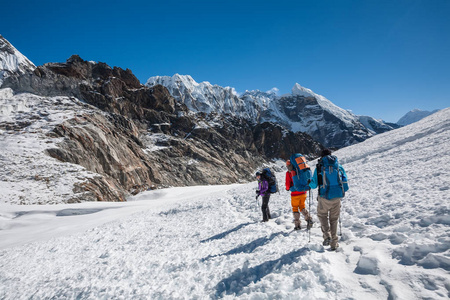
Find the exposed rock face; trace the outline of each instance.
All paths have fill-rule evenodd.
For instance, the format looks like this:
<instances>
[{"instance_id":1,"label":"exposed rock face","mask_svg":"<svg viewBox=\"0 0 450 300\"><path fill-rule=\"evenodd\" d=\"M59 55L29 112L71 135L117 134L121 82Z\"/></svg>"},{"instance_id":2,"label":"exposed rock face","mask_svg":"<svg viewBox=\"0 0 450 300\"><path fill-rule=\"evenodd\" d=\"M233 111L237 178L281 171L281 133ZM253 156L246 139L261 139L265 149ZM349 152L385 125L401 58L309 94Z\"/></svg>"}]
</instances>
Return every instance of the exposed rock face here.
<instances>
[{"instance_id":1,"label":"exposed rock face","mask_svg":"<svg viewBox=\"0 0 450 300\"><path fill-rule=\"evenodd\" d=\"M12 76L5 80L3 87L10 87L16 92L27 92L45 96L73 96L83 100L103 110L139 119L146 118L145 110L151 109L160 110L171 113L175 112L175 102L166 89L159 87L152 89L144 88L129 69L125 70L117 67L112 68L104 63L94 63L82 60L79 56L73 55L64 63L49 63L38 67L30 74Z\"/></svg>"},{"instance_id":2,"label":"exposed rock face","mask_svg":"<svg viewBox=\"0 0 450 300\"><path fill-rule=\"evenodd\" d=\"M245 181L252 178L255 170L268 160L275 158L287 158L292 151L312 156L324 148L305 134L289 132L271 123L256 125L245 119L213 114L191 113L185 105L176 101L165 87L159 85L149 88L141 85L131 71L110 67L103 63L88 62L74 55L65 63L51 63L38 67L31 73L9 76L4 83L4 87L10 87L16 92L29 92L43 96L73 96L89 104L91 108L57 125L51 135L63 139L56 148L46 149L49 155L61 161L77 164L101 176L93 177L75 187L76 192L86 191L89 200L124 201L128 193L136 193L151 188L203 184L227 184Z\"/></svg>"},{"instance_id":3,"label":"exposed rock face","mask_svg":"<svg viewBox=\"0 0 450 300\"><path fill-rule=\"evenodd\" d=\"M66 137L65 141L61 143L59 148L47 149L48 153L53 157L65 162L69 162L78 164L93 172L105 175L109 183L115 191L126 190L134 193L150 188L154 180L152 169L146 156L140 146L136 143L139 132L136 126L127 119L119 115L85 114L76 117L60 124L54 129L54 133L60 137ZM113 196L121 194L117 192Z\"/></svg>"},{"instance_id":4,"label":"exposed rock face","mask_svg":"<svg viewBox=\"0 0 450 300\"><path fill-rule=\"evenodd\" d=\"M268 157L278 157L286 160L294 153L300 153L304 154L309 158L314 158L323 148L321 145L314 141L312 137L307 134L299 132L295 133L287 130L281 126L266 122L262 124L257 125L254 130L254 138L258 149L261 149L262 154Z\"/></svg>"}]
</instances>

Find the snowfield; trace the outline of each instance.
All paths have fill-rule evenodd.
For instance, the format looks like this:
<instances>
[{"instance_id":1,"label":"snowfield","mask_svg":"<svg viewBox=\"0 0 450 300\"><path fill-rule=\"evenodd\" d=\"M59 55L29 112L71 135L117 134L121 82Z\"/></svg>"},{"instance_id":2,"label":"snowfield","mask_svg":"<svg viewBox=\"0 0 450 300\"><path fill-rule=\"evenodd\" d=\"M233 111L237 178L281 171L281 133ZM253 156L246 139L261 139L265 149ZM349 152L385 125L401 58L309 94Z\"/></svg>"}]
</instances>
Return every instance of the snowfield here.
<instances>
[{"instance_id":1,"label":"snowfield","mask_svg":"<svg viewBox=\"0 0 450 300\"><path fill-rule=\"evenodd\" d=\"M262 216L255 197L256 182L236 185L186 187L149 191L130 198L128 203L93 203L46 205L13 205L3 200L0 205L0 299L365 299L448 299L450 295L450 167L450 109L445 109L411 125L373 137L362 143L335 152L348 174L350 189L342 203L342 234L338 251L332 252L322 246L322 237L316 214L316 189L310 203L315 223L309 235L305 229L294 233L289 193L285 191L272 195L269 205L273 219L266 223L261 223ZM284 171L277 174L280 187L284 187ZM38 197L42 190L28 191Z\"/></svg>"}]
</instances>

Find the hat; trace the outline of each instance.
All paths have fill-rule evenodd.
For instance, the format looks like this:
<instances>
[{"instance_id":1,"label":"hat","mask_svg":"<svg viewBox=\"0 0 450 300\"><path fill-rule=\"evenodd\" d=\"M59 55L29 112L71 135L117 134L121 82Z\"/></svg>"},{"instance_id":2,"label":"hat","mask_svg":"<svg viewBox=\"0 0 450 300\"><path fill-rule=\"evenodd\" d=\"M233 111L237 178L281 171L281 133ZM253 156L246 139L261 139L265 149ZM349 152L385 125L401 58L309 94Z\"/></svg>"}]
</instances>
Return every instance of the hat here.
<instances>
[{"instance_id":1,"label":"hat","mask_svg":"<svg viewBox=\"0 0 450 300\"><path fill-rule=\"evenodd\" d=\"M256 172L255 176L261 176L262 174L262 173L258 171L259 172Z\"/></svg>"},{"instance_id":2,"label":"hat","mask_svg":"<svg viewBox=\"0 0 450 300\"><path fill-rule=\"evenodd\" d=\"M327 149L323 149L321 152L321 157L325 157L326 156L331 155L331 150Z\"/></svg>"}]
</instances>

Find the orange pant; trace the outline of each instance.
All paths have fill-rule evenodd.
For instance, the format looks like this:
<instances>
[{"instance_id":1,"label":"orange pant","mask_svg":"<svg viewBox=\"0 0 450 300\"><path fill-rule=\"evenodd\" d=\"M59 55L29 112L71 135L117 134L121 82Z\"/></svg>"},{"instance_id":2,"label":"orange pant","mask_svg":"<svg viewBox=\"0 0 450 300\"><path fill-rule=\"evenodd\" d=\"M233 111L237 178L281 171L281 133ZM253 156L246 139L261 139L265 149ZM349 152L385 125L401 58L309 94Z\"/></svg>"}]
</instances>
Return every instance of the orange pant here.
<instances>
[{"instance_id":1,"label":"orange pant","mask_svg":"<svg viewBox=\"0 0 450 300\"><path fill-rule=\"evenodd\" d=\"M307 196L306 192L305 194L295 195L291 195L291 203L293 212L301 212L305 207L305 201Z\"/></svg>"}]
</instances>

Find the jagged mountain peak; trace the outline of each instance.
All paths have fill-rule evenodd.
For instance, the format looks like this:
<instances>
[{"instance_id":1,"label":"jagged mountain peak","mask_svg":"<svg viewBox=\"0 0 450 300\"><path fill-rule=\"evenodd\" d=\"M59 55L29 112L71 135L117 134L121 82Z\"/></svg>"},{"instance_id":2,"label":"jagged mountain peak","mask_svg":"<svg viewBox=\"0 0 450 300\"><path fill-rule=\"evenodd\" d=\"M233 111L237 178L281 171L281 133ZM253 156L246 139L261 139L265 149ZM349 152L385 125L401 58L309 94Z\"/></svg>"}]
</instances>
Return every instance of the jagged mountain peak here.
<instances>
[{"instance_id":1,"label":"jagged mountain peak","mask_svg":"<svg viewBox=\"0 0 450 300\"><path fill-rule=\"evenodd\" d=\"M347 126L351 126L359 118L349 111L342 108L336 105L332 102L323 96L315 93L310 89L304 87L297 83L296 83L292 89L292 96L298 96L307 98L312 97L317 100L318 105L320 105L323 109L336 116L344 122L345 122Z\"/></svg>"},{"instance_id":2,"label":"jagged mountain peak","mask_svg":"<svg viewBox=\"0 0 450 300\"><path fill-rule=\"evenodd\" d=\"M31 61L22 54L6 39L0 34L0 87L2 84L4 79L8 77L12 74L23 74L30 71L33 71L36 67Z\"/></svg>"},{"instance_id":3,"label":"jagged mountain peak","mask_svg":"<svg viewBox=\"0 0 450 300\"><path fill-rule=\"evenodd\" d=\"M312 97L316 97L317 95L311 90L302 86L298 83L295 83L295 84L291 90L292 95L295 96Z\"/></svg>"}]
</instances>

